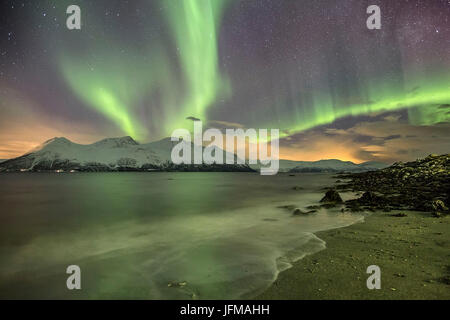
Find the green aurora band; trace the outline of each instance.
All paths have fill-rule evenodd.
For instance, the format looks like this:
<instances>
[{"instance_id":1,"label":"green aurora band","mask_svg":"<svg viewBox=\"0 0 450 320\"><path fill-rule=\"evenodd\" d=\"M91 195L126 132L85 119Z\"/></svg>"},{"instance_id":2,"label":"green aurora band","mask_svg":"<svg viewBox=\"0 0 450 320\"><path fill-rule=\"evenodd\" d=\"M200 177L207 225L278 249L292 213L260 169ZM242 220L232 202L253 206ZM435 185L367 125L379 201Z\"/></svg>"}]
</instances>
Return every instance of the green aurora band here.
<instances>
[{"instance_id":1,"label":"green aurora band","mask_svg":"<svg viewBox=\"0 0 450 320\"><path fill-rule=\"evenodd\" d=\"M266 128L280 128L280 138L285 137L320 126L330 124L341 118L382 113L387 112L404 110L408 109L408 120L411 125L432 125L450 121L450 112L442 106L450 104L450 78L447 76L436 76L434 81L428 80L419 86L417 86L418 90L407 92L393 92L393 90L377 90L373 89L370 95L374 102L336 106L333 102L331 96L323 93L317 95L312 107L305 108L304 106L294 108L287 118L280 119L279 123L266 123Z\"/></svg>"},{"instance_id":2,"label":"green aurora band","mask_svg":"<svg viewBox=\"0 0 450 320\"><path fill-rule=\"evenodd\" d=\"M106 53L104 48L121 47L117 43L103 39L98 46L90 51L96 53L96 59L89 55L77 59L65 54L60 59L60 68L67 83L75 94L85 103L110 120L126 134L138 139L147 138L147 133L133 110L139 100L146 96L158 95L161 99L161 111L157 114L158 119L152 122L152 126L162 126L158 131L169 136L174 129L186 126L186 117L193 116L206 120L206 111L221 93L223 97L230 92L229 83L219 75L217 39L217 31L227 0L187 0L185 1L164 1L163 4L168 6L166 10L168 22L172 31L174 41L183 75L184 85L178 84L176 79L179 77L167 57L167 52L157 40L148 48L146 56L139 54L123 57ZM174 98L174 92L183 92L183 98Z\"/></svg>"},{"instance_id":3,"label":"green aurora band","mask_svg":"<svg viewBox=\"0 0 450 320\"><path fill-rule=\"evenodd\" d=\"M169 4L169 9L165 11L168 18L180 57L180 61L187 85L187 96L182 105L181 109L186 116L194 116L203 120L207 120L207 116L206 111L216 99L219 93L225 94L230 88L227 81L222 78L219 73L218 59L217 33L227 0L188 0L176 1L163 1ZM182 127L185 122L181 122L173 128Z\"/></svg>"},{"instance_id":4,"label":"green aurora band","mask_svg":"<svg viewBox=\"0 0 450 320\"><path fill-rule=\"evenodd\" d=\"M139 138L139 124L132 112L132 107L143 92L152 85L152 78L147 76L150 71L148 66L132 64L127 65L122 62L116 57L109 57L104 53L101 59L81 60L66 57L62 58L60 63L63 76L74 92L83 102L105 116L112 121L125 133L133 137Z\"/></svg>"},{"instance_id":5,"label":"green aurora band","mask_svg":"<svg viewBox=\"0 0 450 320\"><path fill-rule=\"evenodd\" d=\"M218 63L218 30L228 0L186 0L182 1L163 1L165 15L173 38L173 44L176 48L181 77L174 64L168 57L167 51L159 40L147 47L146 53L127 53L126 60L115 51L111 50L105 53L105 48L121 48L116 42L104 40L98 48L90 49L98 55L88 55L82 59L63 54L60 59L60 68L67 83L75 94L85 103L114 123L122 132L139 140L148 138L149 124L144 122L139 114L139 105L145 97L159 96L160 109L151 113L152 120L150 124L160 135L167 136L175 129L190 126L185 117L192 116L208 121L208 110L220 98L224 99L231 95L231 86L227 78L220 74ZM310 102L285 102L283 96L274 105L262 106L276 111L281 117L261 124L256 117L251 126L262 128L280 128L280 139L318 126L330 124L340 118L407 109L410 123L416 125L431 125L442 122L448 122L450 118L448 111L440 106L450 103L449 75L438 76L436 73L433 79L428 78L423 81L410 81L407 87L419 89L407 91L380 79L371 80L362 96L366 96L368 103L335 103L331 88L312 89ZM298 92L305 92L305 88L299 88Z\"/></svg>"}]
</instances>

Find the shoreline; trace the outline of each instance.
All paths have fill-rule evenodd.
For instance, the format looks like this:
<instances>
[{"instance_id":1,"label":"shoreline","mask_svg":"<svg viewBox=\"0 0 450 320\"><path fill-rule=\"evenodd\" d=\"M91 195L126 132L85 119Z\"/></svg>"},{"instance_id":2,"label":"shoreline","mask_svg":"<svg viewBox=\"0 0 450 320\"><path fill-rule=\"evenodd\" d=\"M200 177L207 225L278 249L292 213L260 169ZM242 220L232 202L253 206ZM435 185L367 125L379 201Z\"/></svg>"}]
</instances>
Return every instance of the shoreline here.
<instances>
[{"instance_id":1,"label":"shoreline","mask_svg":"<svg viewBox=\"0 0 450 320\"><path fill-rule=\"evenodd\" d=\"M253 299L272 300L353 299L450 299L450 271L449 254L450 236L449 232L449 217L435 218L430 213L398 210L390 212L377 212L364 217L363 221L349 226L315 233L315 235L326 242L326 248L314 254L306 256L293 264L291 268L281 271L272 285ZM365 272L369 265L378 265L381 270L381 290L369 290L366 285L367 278L371 275ZM405 213L406 216L394 216L399 213Z\"/></svg>"}]
</instances>

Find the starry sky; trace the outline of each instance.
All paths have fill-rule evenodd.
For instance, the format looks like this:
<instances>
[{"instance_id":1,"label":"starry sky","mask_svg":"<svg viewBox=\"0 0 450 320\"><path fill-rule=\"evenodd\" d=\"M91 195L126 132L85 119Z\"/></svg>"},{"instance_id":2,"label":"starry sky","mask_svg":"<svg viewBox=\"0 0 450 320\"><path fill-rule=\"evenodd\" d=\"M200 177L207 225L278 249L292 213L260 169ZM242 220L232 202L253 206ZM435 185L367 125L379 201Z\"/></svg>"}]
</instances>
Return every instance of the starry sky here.
<instances>
[{"instance_id":1,"label":"starry sky","mask_svg":"<svg viewBox=\"0 0 450 320\"><path fill-rule=\"evenodd\" d=\"M179 0L13 1L3 0L0 5L0 158L17 157L51 137L62 136L79 143L90 143L102 138L129 135L141 143L168 137L175 128L192 128L192 119L202 119L205 127L226 128L280 128L280 158L296 160L316 160L334 158L358 162L375 160L387 162L411 160L432 153L447 153L450 146L450 0ZM81 8L81 30L68 30L66 8L73 3ZM381 8L381 30L369 30L366 25L368 6L376 4Z\"/></svg>"}]
</instances>

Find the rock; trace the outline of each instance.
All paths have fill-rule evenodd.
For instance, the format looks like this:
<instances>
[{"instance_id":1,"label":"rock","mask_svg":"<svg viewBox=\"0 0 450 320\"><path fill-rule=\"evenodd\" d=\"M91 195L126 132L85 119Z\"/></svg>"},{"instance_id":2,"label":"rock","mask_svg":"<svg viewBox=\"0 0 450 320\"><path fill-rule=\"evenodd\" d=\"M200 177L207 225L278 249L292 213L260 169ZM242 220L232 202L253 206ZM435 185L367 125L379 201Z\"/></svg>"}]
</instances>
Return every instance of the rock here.
<instances>
[{"instance_id":1,"label":"rock","mask_svg":"<svg viewBox=\"0 0 450 320\"><path fill-rule=\"evenodd\" d=\"M291 189L296 190L303 190L304 188L303 187L295 186Z\"/></svg>"},{"instance_id":2,"label":"rock","mask_svg":"<svg viewBox=\"0 0 450 320\"><path fill-rule=\"evenodd\" d=\"M450 201L450 154L438 155L432 154L423 159L419 159L415 161L403 163L396 163L390 167L379 170L361 173L352 173L339 176L345 181L344 185L339 185L337 190L351 190L355 192L364 192L363 196L357 199L346 201L346 207L356 209L359 207L385 211L394 210L411 210L424 211L432 213L436 216L441 216L449 213Z\"/></svg>"},{"instance_id":3,"label":"rock","mask_svg":"<svg viewBox=\"0 0 450 320\"><path fill-rule=\"evenodd\" d=\"M336 190L332 189L330 190L328 190L325 195L320 201L320 202L337 203L342 203L343 201L339 194Z\"/></svg>"},{"instance_id":4,"label":"rock","mask_svg":"<svg viewBox=\"0 0 450 320\"><path fill-rule=\"evenodd\" d=\"M353 205L355 206L350 206L349 209L351 212L360 212L365 210L358 205Z\"/></svg>"},{"instance_id":5,"label":"rock","mask_svg":"<svg viewBox=\"0 0 450 320\"><path fill-rule=\"evenodd\" d=\"M334 203L328 202L320 206L322 208L328 209L336 207L337 203L333 202Z\"/></svg>"},{"instance_id":6,"label":"rock","mask_svg":"<svg viewBox=\"0 0 450 320\"><path fill-rule=\"evenodd\" d=\"M300 215L306 215L309 214L303 211L298 208L297 208L291 213L295 216Z\"/></svg>"},{"instance_id":7,"label":"rock","mask_svg":"<svg viewBox=\"0 0 450 320\"><path fill-rule=\"evenodd\" d=\"M361 202L370 203L371 203L377 200L378 197L373 193L373 192L369 191L364 193L363 194L360 199Z\"/></svg>"},{"instance_id":8,"label":"rock","mask_svg":"<svg viewBox=\"0 0 450 320\"><path fill-rule=\"evenodd\" d=\"M388 207L386 203L387 202L385 198L381 196L376 195L373 191L368 191L363 193L363 194L360 198L355 201L359 207L360 205L367 206L368 206L373 209L381 209L384 211L389 211Z\"/></svg>"},{"instance_id":9,"label":"rock","mask_svg":"<svg viewBox=\"0 0 450 320\"><path fill-rule=\"evenodd\" d=\"M438 212L445 212L449 210L446 206L445 203L441 200L433 200L431 204L433 211Z\"/></svg>"},{"instance_id":10,"label":"rock","mask_svg":"<svg viewBox=\"0 0 450 320\"><path fill-rule=\"evenodd\" d=\"M168 283L168 287L183 287L187 285L187 282L185 281L179 282L173 281Z\"/></svg>"}]
</instances>

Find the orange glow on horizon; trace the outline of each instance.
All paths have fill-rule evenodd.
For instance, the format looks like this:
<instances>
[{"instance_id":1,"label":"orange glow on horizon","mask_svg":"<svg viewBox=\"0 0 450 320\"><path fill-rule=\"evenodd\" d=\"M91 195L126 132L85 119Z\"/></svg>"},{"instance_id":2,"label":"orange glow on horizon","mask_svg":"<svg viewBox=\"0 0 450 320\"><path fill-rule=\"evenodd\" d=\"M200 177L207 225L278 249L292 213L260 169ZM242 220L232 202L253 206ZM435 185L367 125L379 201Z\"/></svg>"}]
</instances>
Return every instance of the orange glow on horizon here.
<instances>
[{"instance_id":1,"label":"orange glow on horizon","mask_svg":"<svg viewBox=\"0 0 450 320\"><path fill-rule=\"evenodd\" d=\"M280 148L280 159L286 160L299 161L316 161L330 159L337 159L343 161L349 161L353 162L357 164L367 161L367 160L362 159L355 157L351 150L347 147L335 146L329 146L322 149L308 150L295 150L291 148Z\"/></svg>"}]
</instances>

